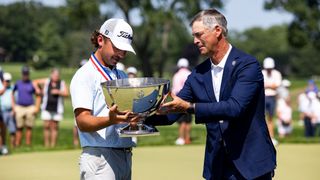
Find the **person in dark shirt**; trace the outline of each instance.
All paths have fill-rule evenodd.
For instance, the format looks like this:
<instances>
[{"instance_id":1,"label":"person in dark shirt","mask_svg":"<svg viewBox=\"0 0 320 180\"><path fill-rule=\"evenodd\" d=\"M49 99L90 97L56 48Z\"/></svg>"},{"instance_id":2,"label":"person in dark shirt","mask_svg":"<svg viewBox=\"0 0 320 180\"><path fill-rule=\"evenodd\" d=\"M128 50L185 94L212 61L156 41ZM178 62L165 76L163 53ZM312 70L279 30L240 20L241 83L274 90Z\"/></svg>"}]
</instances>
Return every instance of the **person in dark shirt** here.
<instances>
[{"instance_id":1,"label":"person in dark shirt","mask_svg":"<svg viewBox=\"0 0 320 180\"><path fill-rule=\"evenodd\" d=\"M63 113L64 109L63 98L64 97L68 96L68 90L66 85L64 81L60 79L60 73L58 69L54 68L51 72L50 78L38 79L33 81L35 87L37 88L42 87L42 92L43 98L42 96L41 113L41 118L44 122L44 143L45 147L55 147L57 140L58 134L58 130L59 122L63 120Z\"/></svg>"}]
</instances>

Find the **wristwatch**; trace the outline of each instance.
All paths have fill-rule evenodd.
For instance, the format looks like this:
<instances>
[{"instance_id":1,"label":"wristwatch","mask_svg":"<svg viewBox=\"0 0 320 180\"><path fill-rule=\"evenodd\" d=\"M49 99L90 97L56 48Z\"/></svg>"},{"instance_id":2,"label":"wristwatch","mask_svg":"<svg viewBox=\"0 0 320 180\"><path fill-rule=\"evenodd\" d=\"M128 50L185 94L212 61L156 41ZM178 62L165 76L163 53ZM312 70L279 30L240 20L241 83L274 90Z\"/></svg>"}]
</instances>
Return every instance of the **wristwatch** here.
<instances>
[{"instance_id":1,"label":"wristwatch","mask_svg":"<svg viewBox=\"0 0 320 180\"><path fill-rule=\"evenodd\" d=\"M194 114L195 112L195 104L194 103L190 103L190 104L187 110L185 111L190 114Z\"/></svg>"}]
</instances>

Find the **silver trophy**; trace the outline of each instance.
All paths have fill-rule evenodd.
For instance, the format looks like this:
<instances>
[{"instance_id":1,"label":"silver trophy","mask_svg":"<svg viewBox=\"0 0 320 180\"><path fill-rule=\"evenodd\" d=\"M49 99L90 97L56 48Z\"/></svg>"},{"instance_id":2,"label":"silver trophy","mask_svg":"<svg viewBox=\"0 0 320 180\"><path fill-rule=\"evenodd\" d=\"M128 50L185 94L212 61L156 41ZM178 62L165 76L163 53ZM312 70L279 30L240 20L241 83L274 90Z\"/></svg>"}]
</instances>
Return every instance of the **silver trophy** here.
<instances>
[{"instance_id":1,"label":"silver trophy","mask_svg":"<svg viewBox=\"0 0 320 180\"><path fill-rule=\"evenodd\" d=\"M145 118L155 113L158 108L164 97L169 91L170 81L165 79L157 78L127 78L125 79L120 79L108 81L102 84L103 90L108 106L110 107L114 104L118 104L118 110L123 111L128 110L141 116L141 120L138 122L136 127L131 127L129 124L124 127L117 130L120 137L147 136L159 135L160 134L158 130L145 124L144 123Z\"/></svg>"}]
</instances>

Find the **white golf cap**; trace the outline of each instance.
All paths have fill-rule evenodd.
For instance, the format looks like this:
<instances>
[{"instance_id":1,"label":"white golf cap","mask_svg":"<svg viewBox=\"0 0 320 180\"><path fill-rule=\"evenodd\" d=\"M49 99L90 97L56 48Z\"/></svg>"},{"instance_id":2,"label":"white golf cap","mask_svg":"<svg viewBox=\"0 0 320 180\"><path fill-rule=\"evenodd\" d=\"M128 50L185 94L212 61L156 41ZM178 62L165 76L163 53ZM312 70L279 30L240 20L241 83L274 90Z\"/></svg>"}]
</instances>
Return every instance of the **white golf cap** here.
<instances>
[{"instance_id":1,"label":"white golf cap","mask_svg":"<svg viewBox=\"0 0 320 180\"><path fill-rule=\"evenodd\" d=\"M11 81L12 79L12 75L10 73L6 72L3 74L3 79L6 81Z\"/></svg>"},{"instance_id":2,"label":"white golf cap","mask_svg":"<svg viewBox=\"0 0 320 180\"><path fill-rule=\"evenodd\" d=\"M131 27L127 22L122 19L119 19L113 18L104 22L104 23L100 28L99 32L103 35L109 38L115 47L121 50L128 51L132 52L132 53L136 54L134 50L131 45L131 44L133 37L133 32Z\"/></svg>"},{"instance_id":3,"label":"white golf cap","mask_svg":"<svg viewBox=\"0 0 320 180\"><path fill-rule=\"evenodd\" d=\"M273 69L275 67L275 63L273 58L269 57L268 57L264 59L263 63L263 67L266 69Z\"/></svg>"},{"instance_id":4,"label":"white golf cap","mask_svg":"<svg viewBox=\"0 0 320 180\"><path fill-rule=\"evenodd\" d=\"M177 65L179 68L183 67L187 68L189 65L189 61L185 58L180 58L177 63Z\"/></svg>"},{"instance_id":5,"label":"white golf cap","mask_svg":"<svg viewBox=\"0 0 320 180\"><path fill-rule=\"evenodd\" d=\"M125 67L125 65L123 63L119 62L118 62L116 66L117 69L123 71L124 71Z\"/></svg>"},{"instance_id":6,"label":"white golf cap","mask_svg":"<svg viewBox=\"0 0 320 180\"><path fill-rule=\"evenodd\" d=\"M127 70L128 75L129 73L136 74L137 74L137 69L136 68L131 66L132 67L128 67Z\"/></svg>"}]
</instances>

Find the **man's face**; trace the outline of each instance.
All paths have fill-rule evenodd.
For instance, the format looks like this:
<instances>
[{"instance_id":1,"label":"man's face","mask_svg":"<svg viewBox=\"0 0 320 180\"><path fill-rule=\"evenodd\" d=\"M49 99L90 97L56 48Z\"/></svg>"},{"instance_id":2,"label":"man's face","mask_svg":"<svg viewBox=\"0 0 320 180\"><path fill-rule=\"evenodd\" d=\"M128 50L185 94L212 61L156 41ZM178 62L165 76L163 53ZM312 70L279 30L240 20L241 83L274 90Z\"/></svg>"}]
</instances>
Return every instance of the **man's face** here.
<instances>
[{"instance_id":1,"label":"man's face","mask_svg":"<svg viewBox=\"0 0 320 180\"><path fill-rule=\"evenodd\" d=\"M27 81L25 80L29 80L29 73L22 73L22 80Z\"/></svg>"},{"instance_id":2,"label":"man's face","mask_svg":"<svg viewBox=\"0 0 320 180\"><path fill-rule=\"evenodd\" d=\"M194 38L194 43L199 49L201 54L204 55L209 55L209 56L213 54L216 48L216 44L218 43L218 36L215 28L212 30L210 30L203 25L202 21L195 21L192 26L192 34Z\"/></svg>"},{"instance_id":3,"label":"man's face","mask_svg":"<svg viewBox=\"0 0 320 180\"><path fill-rule=\"evenodd\" d=\"M121 50L114 46L110 39L106 38L103 38L103 42L101 46L101 55L103 60L106 64L106 66L110 66L115 67L117 63L125 57L126 53L126 51Z\"/></svg>"}]
</instances>

